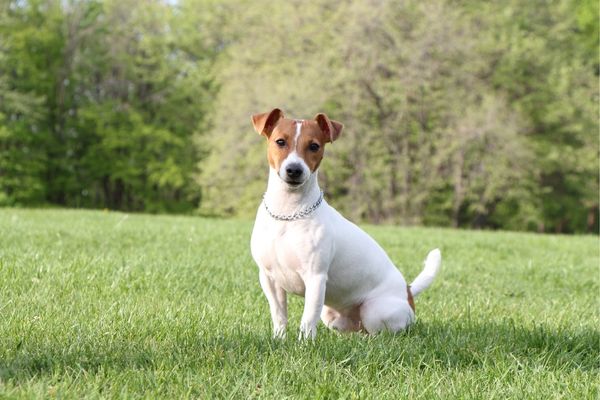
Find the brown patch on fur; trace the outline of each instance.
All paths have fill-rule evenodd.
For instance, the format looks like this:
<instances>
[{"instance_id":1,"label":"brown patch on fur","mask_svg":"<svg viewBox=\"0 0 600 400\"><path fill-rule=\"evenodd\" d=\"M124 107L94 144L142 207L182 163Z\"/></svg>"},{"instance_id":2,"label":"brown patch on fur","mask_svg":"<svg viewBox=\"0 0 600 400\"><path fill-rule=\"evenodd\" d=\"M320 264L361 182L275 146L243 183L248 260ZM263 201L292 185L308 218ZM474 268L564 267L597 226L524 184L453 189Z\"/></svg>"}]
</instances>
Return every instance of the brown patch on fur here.
<instances>
[{"instance_id":1,"label":"brown patch on fur","mask_svg":"<svg viewBox=\"0 0 600 400\"><path fill-rule=\"evenodd\" d=\"M414 313L415 309L414 299L409 285L407 285L408 301L409 304L413 310Z\"/></svg>"},{"instance_id":2,"label":"brown patch on fur","mask_svg":"<svg viewBox=\"0 0 600 400\"><path fill-rule=\"evenodd\" d=\"M315 116L315 120L326 137L326 141L330 142L334 142L340 135L344 125L337 121L331 120L323 113L320 113Z\"/></svg>"},{"instance_id":3,"label":"brown patch on fur","mask_svg":"<svg viewBox=\"0 0 600 400\"><path fill-rule=\"evenodd\" d=\"M296 120L282 118L277 124L268 139L268 160L271 167L278 171L284 160L295 150L300 158L304 160L311 172L314 172L319 166L324 154L324 146L327 141L325 135L319 127L316 121L306 120L302 121L302 126L300 135L295 143L297 125ZM310 146L313 142L320 146L317 152L310 150ZM285 146L281 147L276 142L281 139L285 141Z\"/></svg>"},{"instance_id":4,"label":"brown patch on fur","mask_svg":"<svg viewBox=\"0 0 600 400\"><path fill-rule=\"evenodd\" d=\"M271 167L278 171L282 163L285 159L293 150L293 142L295 134L295 125L293 120L285 118L282 118L277 124L268 139L268 145L267 156L269 164ZM285 146L281 147L276 142L281 139L285 141Z\"/></svg>"},{"instance_id":5,"label":"brown patch on fur","mask_svg":"<svg viewBox=\"0 0 600 400\"><path fill-rule=\"evenodd\" d=\"M252 123L256 132L268 138L277 124L280 119L284 118L283 112L279 109L276 108L266 113L256 114L251 116Z\"/></svg>"},{"instance_id":6,"label":"brown patch on fur","mask_svg":"<svg viewBox=\"0 0 600 400\"><path fill-rule=\"evenodd\" d=\"M319 166L324 154L324 148L326 141L326 137L315 121L305 120L302 124L302 129L296 145L296 150L300 158L301 158L305 161L311 172L314 172ZM310 147L313 143L319 144L319 148L316 152L311 150Z\"/></svg>"}]
</instances>

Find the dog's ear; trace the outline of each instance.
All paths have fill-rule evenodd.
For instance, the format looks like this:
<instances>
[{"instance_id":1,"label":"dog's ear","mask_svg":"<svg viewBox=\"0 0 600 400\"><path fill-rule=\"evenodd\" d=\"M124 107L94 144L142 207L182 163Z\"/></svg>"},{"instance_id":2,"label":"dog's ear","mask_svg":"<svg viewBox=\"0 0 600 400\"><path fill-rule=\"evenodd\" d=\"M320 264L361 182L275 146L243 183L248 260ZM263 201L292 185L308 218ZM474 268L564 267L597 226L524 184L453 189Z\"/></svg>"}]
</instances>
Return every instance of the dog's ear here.
<instances>
[{"instance_id":1,"label":"dog's ear","mask_svg":"<svg viewBox=\"0 0 600 400\"><path fill-rule=\"evenodd\" d=\"M284 117L283 113L280 109L276 108L269 112L252 115L252 123L256 132L268 138L277 124L280 119Z\"/></svg>"},{"instance_id":2,"label":"dog's ear","mask_svg":"<svg viewBox=\"0 0 600 400\"><path fill-rule=\"evenodd\" d=\"M315 119L321 129L326 136L328 142L334 142L340 135L343 128L343 124L337 121L331 120L323 113L320 113L315 116Z\"/></svg>"}]
</instances>

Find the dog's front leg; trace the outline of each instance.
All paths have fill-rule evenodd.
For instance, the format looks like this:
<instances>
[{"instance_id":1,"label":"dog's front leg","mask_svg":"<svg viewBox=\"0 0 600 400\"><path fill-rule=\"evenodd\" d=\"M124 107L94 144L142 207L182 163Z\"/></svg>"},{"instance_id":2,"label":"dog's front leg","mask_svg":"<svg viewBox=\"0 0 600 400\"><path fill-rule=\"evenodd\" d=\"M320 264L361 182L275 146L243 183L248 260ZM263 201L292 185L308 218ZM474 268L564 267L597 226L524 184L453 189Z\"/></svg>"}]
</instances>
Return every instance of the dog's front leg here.
<instances>
[{"instance_id":1,"label":"dog's front leg","mask_svg":"<svg viewBox=\"0 0 600 400\"><path fill-rule=\"evenodd\" d=\"M316 329L324 303L326 287L327 275L322 273L318 274L312 275L305 280L305 302L304 309L301 321L299 340L305 339L307 338L314 339L316 335Z\"/></svg>"},{"instance_id":2,"label":"dog's front leg","mask_svg":"<svg viewBox=\"0 0 600 400\"><path fill-rule=\"evenodd\" d=\"M283 288L276 285L265 273L261 267L259 274L259 278L261 286L269 304L273 325L273 336L276 338L284 338L286 334L287 318L287 295Z\"/></svg>"}]
</instances>

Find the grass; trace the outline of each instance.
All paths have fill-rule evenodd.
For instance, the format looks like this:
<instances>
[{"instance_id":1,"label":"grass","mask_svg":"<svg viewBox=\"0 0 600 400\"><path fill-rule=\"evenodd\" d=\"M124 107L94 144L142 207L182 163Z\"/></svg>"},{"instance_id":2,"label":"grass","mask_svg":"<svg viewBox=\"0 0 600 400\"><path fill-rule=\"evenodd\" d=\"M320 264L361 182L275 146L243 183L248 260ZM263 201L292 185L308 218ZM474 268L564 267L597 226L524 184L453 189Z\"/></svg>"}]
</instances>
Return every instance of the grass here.
<instances>
[{"instance_id":1,"label":"grass","mask_svg":"<svg viewBox=\"0 0 600 400\"><path fill-rule=\"evenodd\" d=\"M249 253L250 221L217 220L188 217L135 215L93 211L0 209L0 398L332 398L367 398L598 399L600 361L598 300L599 244L597 237L366 226L367 230L386 248L408 280L415 277L428 250L439 246L443 253L442 272L435 284L416 299L418 322L404 334L371 336L334 334L320 324L316 342L301 343L296 340L303 299L291 297L288 340L272 340L267 303L260 289L256 268Z\"/></svg>"}]
</instances>

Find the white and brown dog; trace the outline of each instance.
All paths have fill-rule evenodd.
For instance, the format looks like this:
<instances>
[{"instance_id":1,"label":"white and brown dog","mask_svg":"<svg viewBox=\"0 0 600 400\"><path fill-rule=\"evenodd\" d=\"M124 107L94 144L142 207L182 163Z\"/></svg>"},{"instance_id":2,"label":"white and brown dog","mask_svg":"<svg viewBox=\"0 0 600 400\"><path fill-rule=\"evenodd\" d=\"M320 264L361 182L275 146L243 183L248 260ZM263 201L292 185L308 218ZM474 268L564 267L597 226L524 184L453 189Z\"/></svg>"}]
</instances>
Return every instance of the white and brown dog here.
<instances>
[{"instance_id":1,"label":"white and brown dog","mask_svg":"<svg viewBox=\"0 0 600 400\"><path fill-rule=\"evenodd\" d=\"M255 131L267 138L270 170L267 189L258 211L251 239L251 252L259 268L260 283L269 303L275 337L285 337L287 321L287 291L305 297L305 302L300 329L300 338L315 338L319 316L328 327L341 331L366 331L371 334L384 330L395 332L406 328L415 318L413 298L431 284L441 265L441 253L437 248L427 255L424 269L410 286L381 247L367 234L328 205L318 184L317 171L324 154L324 144L337 140L344 125L319 113L314 120L285 119L281 110L275 109L269 112L251 116Z\"/></svg>"}]
</instances>

